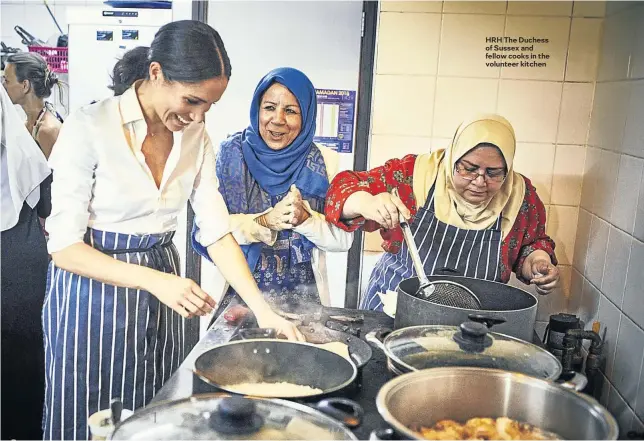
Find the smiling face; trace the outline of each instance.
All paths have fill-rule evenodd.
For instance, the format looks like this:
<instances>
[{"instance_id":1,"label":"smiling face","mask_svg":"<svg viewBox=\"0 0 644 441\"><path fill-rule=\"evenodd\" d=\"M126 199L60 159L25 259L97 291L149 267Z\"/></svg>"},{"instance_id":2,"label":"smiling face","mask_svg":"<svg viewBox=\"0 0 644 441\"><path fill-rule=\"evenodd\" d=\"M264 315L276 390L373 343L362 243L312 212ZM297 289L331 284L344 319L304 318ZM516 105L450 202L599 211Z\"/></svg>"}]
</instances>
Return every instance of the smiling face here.
<instances>
[{"instance_id":1,"label":"smiling face","mask_svg":"<svg viewBox=\"0 0 644 441\"><path fill-rule=\"evenodd\" d=\"M165 81L160 66L156 63L151 63L150 70L150 79L156 79L159 88L155 94L154 105L155 112L169 131L176 132L182 130L191 123L204 121L205 115L212 105L220 100L228 84L228 80L224 76L213 78L196 83L184 83L176 81Z\"/></svg>"},{"instance_id":2,"label":"smiling face","mask_svg":"<svg viewBox=\"0 0 644 441\"><path fill-rule=\"evenodd\" d=\"M460 158L456 164L456 170L453 174L453 178L454 188L458 195L470 203L477 204L490 200L493 196L497 194L503 184L503 180L497 180L505 176L506 164L498 148L492 146L476 147L471 150ZM469 180L464 177L474 173L478 174L475 179Z\"/></svg>"},{"instance_id":3,"label":"smiling face","mask_svg":"<svg viewBox=\"0 0 644 441\"><path fill-rule=\"evenodd\" d=\"M280 150L286 148L294 141L301 131L302 125L302 119L301 110L297 99L293 93L287 88L279 83L275 83L268 88L261 98L259 114L259 132L261 137L269 148L276 150Z\"/></svg>"}]
</instances>

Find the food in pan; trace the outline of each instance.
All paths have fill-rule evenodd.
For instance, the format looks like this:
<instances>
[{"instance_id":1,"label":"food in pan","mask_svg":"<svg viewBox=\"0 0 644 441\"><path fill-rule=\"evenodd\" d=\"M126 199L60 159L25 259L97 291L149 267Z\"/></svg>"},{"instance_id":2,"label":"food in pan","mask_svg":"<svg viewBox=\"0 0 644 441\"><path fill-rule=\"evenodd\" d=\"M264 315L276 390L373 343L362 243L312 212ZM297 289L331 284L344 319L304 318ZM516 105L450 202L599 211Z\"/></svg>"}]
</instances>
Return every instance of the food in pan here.
<instances>
[{"instance_id":1,"label":"food in pan","mask_svg":"<svg viewBox=\"0 0 644 441\"><path fill-rule=\"evenodd\" d=\"M442 420L436 423L431 427L411 428L420 434L424 439L431 440L556 440L563 439L552 433L544 431L530 424L524 423L505 417L498 418L474 418L470 419L464 424L451 420Z\"/></svg>"},{"instance_id":2,"label":"food in pan","mask_svg":"<svg viewBox=\"0 0 644 441\"><path fill-rule=\"evenodd\" d=\"M348 345L342 342L330 342L328 343L318 344L318 346L324 349L334 353L343 357L346 359L351 360Z\"/></svg>"},{"instance_id":3,"label":"food in pan","mask_svg":"<svg viewBox=\"0 0 644 441\"><path fill-rule=\"evenodd\" d=\"M258 383L242 383L225 385L221 386L223 389L245 395L260 397L296 397L320 394L323 392L321 389L308 386L285 382L270 383L266 382L260 382Z\"/></svg>"}]
</instances>

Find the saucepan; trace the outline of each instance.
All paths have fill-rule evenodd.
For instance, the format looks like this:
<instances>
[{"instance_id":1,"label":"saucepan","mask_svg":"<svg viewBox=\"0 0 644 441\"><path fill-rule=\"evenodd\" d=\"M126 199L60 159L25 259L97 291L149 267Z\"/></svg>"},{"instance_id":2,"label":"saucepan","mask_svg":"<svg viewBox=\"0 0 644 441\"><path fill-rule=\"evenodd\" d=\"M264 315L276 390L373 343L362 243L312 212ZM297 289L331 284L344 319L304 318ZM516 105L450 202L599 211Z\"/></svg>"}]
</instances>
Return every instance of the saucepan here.
<instances>
[{"instance_id":1,"label":"saucepan","mask_svg":"<svg viewBox=\"0 0 644 441\"><path fill-rule=\"evenodd\" d=\"M589 440L594 439L617 439L619 429L614 417L592 397L569 390L549 381L521 374L494 369L466 367L451 367L447 368L435 368L404 374L389 381L379 391L376 402L379 413L393 430L372 433L372 439L423 439L422 428L433 428L435 424L447 420L463 424L472 418L495 418L506 417L521 423L526 423L561 439ZM456 434L443 432L446 437L437 439L459 439ZM493 433L490 438L478 439L508 439ZM492 430L508 428L497 424L492 426ZM442 423L441 430L453 423Z\"/></svg>"},{"instance_id":2,"label":"saucepan","mask_svg":"<svg viewBox=\"0 0 644 441\"><path fill-rule=\"evenodd\" d=\"M365 339L386 353L388 369L396 375L419 370L441 367L473 367L498 369L522 374L551 381L557 381L564 387L580 391L587 385L586 377L577 375L570 377L569 373L562 375L563 366L556 357L544 348L510 336L490 331L488 327L494 324L489 322L485 324L473 321L466 321L458 327L438 325L413 326L393 331L384 328L374 330L367 334ZM481 319L472 315L471 319Z\"/></svg>"},{"instance_id":3,"label":"saucepan","mask_svg":"<svg viewBox=\"0 0 644 441\"><path fill-rule=\"evenodd\" d=\"M460 284L471 290L479 298L481 305L481 310L460 308L434 303L417 296L419 282L417 277L406 279L401 282L397 289L397 301L394 328L398 329L416 325L448 325L457 326L468 319L471 314L483 315L491 319L503 321L494 328L498 332L532 342L538 302L536 297L527 291L502 283L452 275L453 270L443 269L438 271L439 275L428 276L429 282L445 280Z\"/></svg>"}]
</instances>

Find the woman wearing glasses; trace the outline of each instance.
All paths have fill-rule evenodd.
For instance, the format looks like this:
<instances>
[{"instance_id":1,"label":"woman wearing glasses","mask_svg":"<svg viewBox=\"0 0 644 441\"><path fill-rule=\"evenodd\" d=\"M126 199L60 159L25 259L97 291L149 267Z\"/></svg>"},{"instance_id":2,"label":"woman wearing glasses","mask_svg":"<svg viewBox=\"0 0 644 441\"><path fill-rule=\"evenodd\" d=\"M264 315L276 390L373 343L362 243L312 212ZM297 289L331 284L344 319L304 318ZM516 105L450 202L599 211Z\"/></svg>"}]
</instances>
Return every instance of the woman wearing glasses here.
<instances>
[{"instance_id":1,"label":"woman wearing glasses","mask_svg":"<svg viewBox=\"0 0 644 441\"><path fill-rule=\"evenodd\" d=\"M385 252L372 272L366 294L361 303L360 308L382 310L383 306L379 294L395 290L399 282L414 275L411 260L407 256L399 223L399 213L408 219L427 275L446 270L470 277L507 283L513 271L522 282L535 285L539 294L549 294L558 284L559 278L553 240L546 235L546 211L529 179L513 171L516 140L513 128L507 120L497 115L482 115L460 124L449 148L422 155L408 155L401 159L391 159L383 166L364 172L343 172L337 175L329 188L325 213L327 220L350 232L362 226L367 231L381 230Z\"/></svg>"}]
</instances>

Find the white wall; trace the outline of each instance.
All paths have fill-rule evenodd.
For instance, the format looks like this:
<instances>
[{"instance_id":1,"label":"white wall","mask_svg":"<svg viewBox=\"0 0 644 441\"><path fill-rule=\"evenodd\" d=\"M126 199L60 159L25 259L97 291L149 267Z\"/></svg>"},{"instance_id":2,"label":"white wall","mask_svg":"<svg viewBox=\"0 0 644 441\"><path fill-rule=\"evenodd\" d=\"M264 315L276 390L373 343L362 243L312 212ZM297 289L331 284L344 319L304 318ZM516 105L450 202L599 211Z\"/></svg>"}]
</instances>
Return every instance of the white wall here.
<instances>
[{"instance_id":1,"label":"white wall","mask_svg":"<svg viewBox=\"0 0 644 441\"><path fill-rule=\"evenodd\" d=\"M316 88L358 90L358 81L361 35L362 1L275 2L210 1L208 23L220 32L232 63L232 78L222 99L210 112L206 126L215 145L227 136L248 126L250 102L257 82L270 70L277 67L288 66L300 69L309 76ZM328 256L328 270L331 275L330 290L333 305L342 306L344 302L347 262L346 253L333 253ZM223 282L212 265L204 261L202 267L202 284L205 290L214 295L221 293ZM353 154L341 154L341 169L350 169L353 165Z\"/></svg>"}]
</instances>

